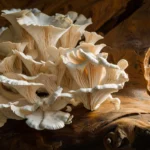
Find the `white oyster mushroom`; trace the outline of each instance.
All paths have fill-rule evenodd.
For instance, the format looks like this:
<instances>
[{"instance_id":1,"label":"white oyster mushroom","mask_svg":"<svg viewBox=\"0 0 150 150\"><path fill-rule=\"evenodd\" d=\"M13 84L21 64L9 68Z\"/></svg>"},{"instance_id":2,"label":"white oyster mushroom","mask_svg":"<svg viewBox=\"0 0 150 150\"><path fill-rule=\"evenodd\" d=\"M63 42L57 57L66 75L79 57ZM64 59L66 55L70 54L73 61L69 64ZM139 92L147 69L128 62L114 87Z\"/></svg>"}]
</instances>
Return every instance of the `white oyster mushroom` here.
<instances>
[{"instance_id":1,"label":"white oyster mushroom","mask_svg":"<svg viewBox=\"0 0 150 150\"><path fill-rule=\"evenodd\" d=\"M89 43L81 42L79 46L76 48L80 48L87 52L89 52L95 55L100 54L98 55L102 55L105 53L100 53L102 49L107 45L103 44L95 45L91 43Z\"/></svg>"},{"instance_id":2,"label":"white oyster mushroom","mask_svg":"<svg viewBox=\"0 0 150 150\"><path fill-rule=\"evenodd\" d=\"M12 9L10 10L2 10L3 14L2 12L2 17L6 18L12 25L12 28L11 29L13 37L11 38L15 38L11 40L15 40L14 39L18 40L22 39L22 29L17 22L17 21L16 19L26 14L29 10Z\"/></svg>"},{"instance_id":3,"label":"white oyster mushroom","mask_svg":"<svg viewBox=\"0 0 150 150\"><path fill-rule=\"evenodd\" d=\"M62 100L61 99L57 100L59 96L60 97L70 97L70 94L60 93L62 92L62 88L58 88L53 94L46 98L39 104L38 103L32 104L28 103L25 99L18 99L18 101L13 100L13 102L11 99L11 102L8 102L8 100L1 96L0 99L0 112L5 115L0 118L4 118L1 124L3 125L6 121L7 118L15 119L18 120L26 118L28 120L26 121L29 126L38 130L45 129L55 130L58 129L62 128L67 124L71 123L72 116L69 113L60 111L60 109L63 109L70 101L69 99L63 100L63 106L59 104L62 104L62 102L58 102ZM57 102L58 104L58 105L56 104ZM3 117L6 116L6 118Z\"/></svg>"},{"instance_id":4,"label":"white oyster mushroom","mask_svg":"<svg viewBox=\"0 0 150 150\"><path fill-rule=\"evenodd\" d=\"M29 54L34 58L36 58L38 56L37 49L35 52L34 46L35 42L34 44L34 39L18 24L17 19L18 18L24 15L28 12L38 13L40 11L37 9L33 9L27 10L29 9L24 10L16 9L13 9L9 10L3 10L2 13L3 11L2 17L6 18L12 25L3 32L2 33L1 35L0 33L0 41L5 42L9 41L14 42L18 42L16 43L23 42L27 42L28 44L27 43L27 48L25 53Z\"/></svg>"},{"instance_id":5,"label":"white oyster mushroom","mask_svg":"<svg viewBox=\"0 0 150 150\"><path fill-rule=\"evenodd\" d=\"M81 43L77 48L69 51L64 55L66 56L62 56L63 60L77 84L79 85L80 89L79 89L75 91L69 91L74 94L73 95L74 99L78 101L83 103L84 107L91 110L96 110L104 101L108 100L108 99L114 103L115 103L117 110L119 107L120 102L117 98L113 99L110 94L118 91L118 90L123 88L124 84L124 83L128 81L128 76L124 71L128 65L127 61L125 60L120 60L117 65L112 64L107 61L105 57L102 56L105 56L98 53L96 52L101 50L104 46L99 46L99 50L98 51L97 46L92 45L92 47L91 48L91 44L87 44Z\"/></svg>"},{"instance_id":6,"label":"white oyster mushroom","mask_svg":"<svg viewBox=\"0 0 150 150\"><path fill-rule=\"evenodd\" d=\"M50 94L54 92L57 88L57 83L56 85L57 77L55 75L51 74L41 73L35 76L28 76L23 74L19 74L11 72L3 74L8 78L9 78L17 80L23 80L28 82L39 83L43 84L44 86L44 88L37 91L38 92L45 92L45 94L48 93L46 94Z\"/></svg>"},{"instance_id":7,"label":"white oyster mushroom","mask_svg":"<svg viewBox=\"0 0 150 150\"><path fill-rule=\"evenodd\" d=\"M17 51L25 53L26 55L30 55L34 60L36 58L38 54L36 50L34 49L30 50L32 49L29 50L28 48L29 48L28 42L19 42L15 43L10 41L2 41L0 44L0 56L5 56L13 54L13 50L17 50Z\"/></svg>"},{"instance_id":8,"label":"white oyster mushroom","mask_svg":"<svg viewBox=\"0 0 150 150\"><path fill-rule=\"evenodd\" d=\"M111 93L117 92L118 90L123 88L124 87L120 84L106 84L104 85L100 85L96 86L93 88L81 88L78 90L74 91L70 91L70 93L72 93L75 100L80 102L83 103L84 107L92 111L93 111L99 108L102 103L107 100L108 100L115 104L115 108L118 110L120 107L120 100L117 98L112 98Z\"/></svg>"},{"instance_id":9,"label":"white oyster mushroom","mask_svg":"<svg viewBox=\"0 0 150 150\"><path fill-rule=\"evenodd\" d=\"M31 103L40 103L40 99L37 95L36 92L39 88L43 88L44 85L40 83L34 83L21 80L17 80L8 78L2 75L0 75L0 83L1 83L5 86L9 88L9 87L14 89L20 94L28 100L26 101L29 101Z\"/></svg>"},{"instance_id":10,"label":"white oyster mushroom","mask_svg":"<svg viewBox=\"0 0 150 150\"><path fill-rule=\"evenodd\" d=\"M8 118L19 120L21 120L25 118L25 116L29 115L30 114L35 111L38 107L38 105L36 104L33 105L27 102L26 99L22 98L21 98L17 100L18 101L14 100L10 102L2 96L0 98L1 98L0 103L0 112L2 113Z\"/></svg>"},{"instance_id":11,"label":"white oyster mushroom","mask_svg":"<svg viewBox=\"0 0 150 150\"><path fill-rule=\"evenodd\" d=\"M47 129L50 130L55 130L63 128L66 125L64 124L68 124L72 123L70 121L72 118L69 113L65 113L61 111L45 111L45 112L39 109L40 110L38 110L32 114L27 116L27 120L26 123L32 128L39 130Z\"/></svg>"},{"instance_id":12,"label":"white oyster mushroom","mask_svg":"<svg viewBox=\"0 0 150 150\"><path fill-rule=\"evenodd\" d=\"M56 71L57 69L57 64L56 64L50 60L45 62L46 61L37 61L33 59L30 55L25 55L24 53L14 50L13 53L20 58L26 68L29 75L36 75L41 72L46 73L52 73L57 74L58 71Z\"/></svg>"},{"instance_id":13,"label":"white oyster mushroom","mask_svg":"<svg viewBox=\"0 0 150 150\"><path fill-rule=\"evenodd\" d=\"M24 32L20 26L17 21L17 18L19 18L25 15L26 13L31 12L35 14L39 13L41 11L35 8L32 9L27 9L23 10L19 9L3 10L2 9L3 14L2 12L2 17L6 18L12 25L11 29L13 36L14 39L12 40L16 39L17 40L21 40L23 38L24 34L23 34Z\"/></svg>"},{"instance_id":14,"label":"white oyster mushroom","mask_svg":"<svg viewBox=\"0 0 150 150\"><path fill-rule=\"evenodd\" d=\"M102 36L95 33L96 32L91 32L85 31L84 34L85 37L85 41L86 43L90 43L94 44L98 41L104 38Z\"/></svg>"},{"instance_id":15,"label":"white oyster mushroom","mask_svg":"<svg viewBox=\"0 0 150 150\"><path fill-rule=\"evenodd\" d=\"M20 25L32 36L36 43L40 54L40 59L45 60L46 60L47 53L47 49L51 46L56 46L57 42L62 35L67 31L72 23L72 21L69 17L59 14L54 15L56 16L49 16L45 14L41 13L36 14L36 15L31 12L28 12L27 14L22 17L18 18L17 20Z\"/></svg>"},{"instance_id":16,"label":"white oyster mushroom","mask_svg":"<svg viewBox=\"0 0 150 150\"><path fill-rule=\"evenodd\" d=\"M100 51L107 45L103 44L95 44L104 37L93 32L84 31L86 30L84 29L92 23L91 18L87 18L83 15L72 11L67 13L66 15L56 14L53 16L49 16L35 8L33 9L27 9L23 10L19 9L3 10L2 16L8 20L11 24L8 28L1 28L0 31L0 127L4 125L8 119L12 119L19 120L26 119L26 123L32 128L39 130L47 129L50 130L55 130L63 128L67 124L72 123L73 116L69 113L72 111L72 106L76 106L81 103L88 109L93 111L99 108L106 100L111 101L117 110L120 106L120 100L117 98L113 98L111 94L123 88L126 81L128 81L128 76L124 71L128 65L127 61L122 59L116 64L108 63L107 58L108 54Z\"/></svg>"},{"instance_id":17,"label":"white oyster mushroom","mask_svg":"<svg viewBox=\"0 0 150 150\"><path fill-rule=\"evenodd\" d=\"M41 68L44 72L47 68L45 64L45 62L43 62L35 61L30 55L26 55L22 52L21 52L14 50L13 53L18 57L19 57L25 66L27 71L29 75L37 75L40 71L41 73ZM45 69L42 69L43 68Z\"/></svg>"},{"instance_id":18,"label":"white oyster mushroom","mask_svg":"<svg viewBox=\"0 0 150 150\"><path fill-rule=\"evenodd\" d=\"M79 15L75 12L71 11L66 14L66 15L70 17L70 19L74 22L71 26L69 30L64 34L63 35L60 39L59 44L61 47L68 48L74 48L77 44L79 40L80 40L82 36L85 31L85 28L91 24L92 24L91 18L87 19L84 15L81 15L77 16Z\"/></svg>"},{"instance_id":19,"label":"white oyster mushroom","mask_svg":"<svg viewBox=\"0 0 150 150\"><path fill-rule=\"evenodd\" d=\"M61 112L59 106L61 107L61 109L65 107L69 102L68 100L64 100L67 102L63 106L57 105L61 99L57 100L60 97L68 97L72 96L70 94L60 93L62 92L62 88L58 87L58 89L49 97L45 99L45 103L36 111L33 113L27 116L26 115L27 120L26 123L32 128L34 128L38 130L48 129L51 130L55 130L63 128L65 125L66 124L70 124L73 117L73 116L66 112ZM51 107L48 107L49 106Z\"/></svg>"},{"instance_id":20,"label":"white oyster mushroom","mask_svg":"<svg viewBox=\"0 0 150 150\"><path fill-rule=\"evenodd\" d=\"M60 85L61 81L66 69L66 66L64 65L60 56L67 50L62 48L58 49L55 47L51 47L50 46L49 51L46 52L49 54L54 54L52 55L47 55L48 59L49 57L48 61L44 62L46 61L35 61L30 55L26 55L22 52L21 52L14 50L13 53L19 57L22 61L24 65L25 66L26 66L27 71L29 74L30 75L36 75L40 72L46 73L50 73L56 75L57 77L57 85Z\"/></svg>"},{"instance_id":21,"label":"white oyster mushroom","mask_svg":"<svg viewBox=\"0 0 150 150\"><path fill-rule=\"evenodd\" d=\"M17 50L23 52L27 44L28 43L22 42L24 43L15 43L8 41L6 42L1 42L0 45L0 55L5 56L7 56L13 53L13 50Z\"/></svg>"},{"instance_id":22,"label":"white oyster mushroom","mask_svg":"<svg viewBox=\"0 0 150 150\"><path fill-rule=\"evenodd\" d=\"M16 91L16 90L10 88L6 88L1 82L0 85L0 95L4 97L4 98L8 100L7 102L11 101L10 102L13 100L16 100L22 98L22 96L17 92Z\"/></svg>"},{"instance_id":23,"label":"white oyster mushroom","mask_svg":"<svg viewBox=\"0 0 150 150\"><path fill-rule=\"evenodd\" d=\"M9 42L1 42L0 45L0 58L1 56L0 65L0 71L1 73L10 72L18 72L18 73L22 72L22 64L20 59L18 59L14 54L13 56L13 52L14 48L15 50L23 52L27 44L28 43L14 43L7 41Z\"/></svg>"}]
</instances>

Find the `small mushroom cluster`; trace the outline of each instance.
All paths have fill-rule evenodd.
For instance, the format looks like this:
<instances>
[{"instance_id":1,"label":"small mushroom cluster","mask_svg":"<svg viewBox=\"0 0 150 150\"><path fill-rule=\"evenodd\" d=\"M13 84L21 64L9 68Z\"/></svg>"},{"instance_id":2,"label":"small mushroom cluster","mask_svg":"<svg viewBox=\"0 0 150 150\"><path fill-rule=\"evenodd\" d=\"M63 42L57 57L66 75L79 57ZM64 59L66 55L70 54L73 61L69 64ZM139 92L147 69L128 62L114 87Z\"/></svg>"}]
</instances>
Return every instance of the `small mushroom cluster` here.
<instances>
[{"instance_id":1,"label":"small mushroom cluster","mask_svg":"<svg viewBox=\"0 0 150 150\"><path fill-rule=\"evenodd\" d=\"M120 60L117 65L109 63L107 60L107 53L101 52L105 44L96 44L97 41L104 38L94 32L85 31L85 28L92 23L91 19L87 19L84 15L79 15L75 12L69 12L65 15L57 14L53 16L49 16L36 9L28 9L24 10L16 9L10 10L3 10L2 16L8 20L11 24L8 28L2 27L0 31L0 126L3 126L8 119L18 119L16 120L26 119L26 123L31 127L40 130L46 129L53 130L59 129L72 122L73 116L70 114L72 107L82 103L84 107L92 111L98 109L102 103L108 100L114 103L118 110L120 106L120 99L112 97L111 93L117 92L120 89L122 89L126 81L128 81L128 76L124 71L128 65L127 60Z\"/></svg>"}]
</instances>

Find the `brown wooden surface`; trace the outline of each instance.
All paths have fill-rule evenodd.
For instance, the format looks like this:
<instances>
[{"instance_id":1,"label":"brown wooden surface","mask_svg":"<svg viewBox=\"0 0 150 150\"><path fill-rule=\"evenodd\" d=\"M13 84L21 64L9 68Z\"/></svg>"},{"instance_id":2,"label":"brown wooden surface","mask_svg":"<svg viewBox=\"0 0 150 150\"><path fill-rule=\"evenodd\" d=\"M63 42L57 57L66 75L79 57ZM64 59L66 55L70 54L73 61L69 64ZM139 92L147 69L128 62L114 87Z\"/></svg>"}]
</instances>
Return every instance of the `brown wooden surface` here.
<instances>
[{"instance_id":1,"label":"brown wooden surface","mask_svg":"<svg viewBox=\"0 0 150 150\"><path fill-rule=\"evenodd\" d=\"M11 0L0 0L0 9L11 8L31 8L36 7L40 9L44 12L51 15L57 12L60 13L65 13L70 10L73 10L84 14L88 17L92 17L94 24L88 28L90 30L105 34L104 42L109 46L105 48L105 51L109 52L109 60L115 63L122 58L128 59L129 65L127 69L130 80L125 86L125 88L115 95L121 99L121 108L119 111L115 111L113 105L105 102L99 110L92 112L85 109L81 106L77 107L73 111L74 116L73 123L60 130L54 131L37 131L26 126L24 121L15 121L9 120L4 127L0 128L0 149L5 150L48 150L75 150L79 149L96 150L102 149L100 150L132 149L143 150L150 149L150 97L147 92L146 86L147 84L144 78L143 59L144 61L145 54L150 44L150 1L148 0L84 0L80 1L74 0L28 0L21 1L17 0L9 1ZM0 24L1 26L9 24L0 17Z\"/></svg>"},{"instance_id":2,"label":"brown wooden surface","mask_svg":"<svg viewBox=\"0 0 150 150\"><path fill-rule=\"evenodd\" d=\"M52 15L56 13L61 13L65 14L69 11L75 11L83 14L87 16L85 17L91 17L93 21L93 23L89 28L89 30L94 31L96 31L102 27L107 21L112 20L111 27L119 18L119 16L125 13L127 7L130 7L127 9L130 9L127 14L128 15L134 11L134 9L138 8L142 1L142 0L94 0L12 0L1 0L0 3L0 10L6 9L17 8L25 9L26 8L37 8L41 10L43 12L47 14ZM0 26L4 26L8 24L1 16L0 21ZM133 6L133 10L129 8Z\"/></svg>"}]
</instances>

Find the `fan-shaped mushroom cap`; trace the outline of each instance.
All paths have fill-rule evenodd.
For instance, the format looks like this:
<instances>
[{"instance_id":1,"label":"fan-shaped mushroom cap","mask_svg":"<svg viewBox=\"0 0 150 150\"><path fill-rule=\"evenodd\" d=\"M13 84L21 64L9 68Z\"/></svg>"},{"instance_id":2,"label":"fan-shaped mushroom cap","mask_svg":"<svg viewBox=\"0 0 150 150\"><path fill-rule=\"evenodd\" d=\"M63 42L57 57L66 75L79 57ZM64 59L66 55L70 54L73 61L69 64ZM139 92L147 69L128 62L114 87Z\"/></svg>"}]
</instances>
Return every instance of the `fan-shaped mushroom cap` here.
<instances>
[{"instance_id":1,"label":"fan-shaped mushroom cap","mask_svg":"<svg viewBox=\"0 0 150 150\"><path fill-rule=\"evenodd\" d=\"M69 113L60 111L60 109L64 108L69 102L69 101L64 99L63 103L62 103L61 99L57 99L60 97L69 97L72 95L68 94L64 94L60 92L62 92L62 88L58 87L58 88L50 97L45 99L45 105L40 109L39 109L35 112L31 114L26 117L27 118L27 122L26 122L29 126L38 130L47 129L52 130L56 130L62 128L67 124L71 123L71 121L73 117ZM59 104L63 104L63 106L62 108L62 105ZM43 107L43 111L42 109ZM48 107L49 106L51 107Z\"/></svg>"},{"instance_id":2,"label":"fan-shaped mushroom cap","mask_svg":"<svg viewBox=\"0 0 150 150\"><path fill-rule=\"evenodd\" d=\"M71 118L72 120L72 115L71 117L69 113L65 113L61 111L49 111L43 112L43 111L39 109L39 110L30 115L27 116L27 120L26 123L32 128L34 128L38 130L48 129L49 130L55 130L63 128L65 125L66 124L71 123L70 120Z\"/></svg>"},{"instance_id":3,"label":"fan-shaped mushroom cap","mask_svg":"<svg viewBox=\"0 0 150 150\"><path fill-rule=\"evenodd\" d=\"M80 102L83 103L84 107L88 109L93 111L94 110L98 109L103 102L107 100L109 100L113 102L114 103L115 103L117 109L121 108L120 107L120 100L118 99L114 100L112 97L110 100L111 94L112 93L117 92L118 90L123 88L123 85L121 84L106 84L104 85L98 85L93 88L80 88L79 90L73 91L69 91L72 93L75 100Z\"/></svg>"},{"instance_id":4,"label":"fan-shaped mushroom cap","mask_svg":"<svg viewBox=\"0 0 150 150\"><path fill-rule=\"evenodd\" d=\"M85 42L87 43L91 43L94 44L98 41L104 38L100 35L99 35L95 32L91 32L85 31L84 34L85 38Z\"/></svg>"},{"instance_id":5,"label":"fan-shaped mushroom cap","mask_svg":"<svg viewBox=\"0 0 150 150\"><path fill-rule=\"evenodd\" d=\"M18 18L24 15L29 11L27 10L16 9L13 9L9 10L2 10L3 14L2 12L2 17L6 18L12 25L14 27L10 29L12 29L13 38L17 40L22 39L22 30L18 23L17 22L17 18Z\"/></svg>"},{"instance_id":6,"label":"fan-shaped mushroom cap","mask_svg":"<svg viewBox=\"0 0 150 150\"><path fill-rule=\"evenodd\" d=\"M67 13L67 17L68 15L69 17L72 21L73 22L74 22L71 26L69 30L64 34L62 36L60 39L59 44L59 46L66 48L73 48L77 45L78 41L82 38L81 37L85 31L85 28L91 24L92 24L91 18L87 19L84 15L81 15L77 16L79 15L75 12L70 11L70 12Z\"/></svg>"},{"instance_id":7,"label":"fan-shaped mushroom cap","mask_svg":"<svg viewBox=\"0 0 150 150\"><path fill-rule=\"evenodd\" d=\"M85 43L83 43L75 49L69 51L64 55L66 56L62 56L63 60L70 72L76 82L79 86L80 88L79 90L73 91L73 97L78 101L82 102L87 109L95 110L103 102L109 97L110 97L111 93L115 92L124 87L124 83L128 81L128 75L125 73L124 68L125 70L128 65L128 64L126 60L120 60L117 65L112 64L108 62L102 53L99 54L99 52L104 47L100 45L99 46Z\"/></svg>"},{"instance_id":8,"label":"fan-shaped mushroom cap","mask_svg":"<svg viewBox=\"0 0 150 150\"><path fill-rule=\"evenodd\" d=\"M43 60L47 59L45 57L47 54L47 49L51 46L56 46L56 44L59 39L69 28L72 23L71 19L69 17L59 14L54 15L56 16L49 16L45 14L41 13L36 14L36 15L31 12L28 12L27 14L22 17L18 18L17 20L20 25L32 36L36 43L40 54L40 58ZM44 40L41 40L42 39Z\"/></svg>"}]
</instances>

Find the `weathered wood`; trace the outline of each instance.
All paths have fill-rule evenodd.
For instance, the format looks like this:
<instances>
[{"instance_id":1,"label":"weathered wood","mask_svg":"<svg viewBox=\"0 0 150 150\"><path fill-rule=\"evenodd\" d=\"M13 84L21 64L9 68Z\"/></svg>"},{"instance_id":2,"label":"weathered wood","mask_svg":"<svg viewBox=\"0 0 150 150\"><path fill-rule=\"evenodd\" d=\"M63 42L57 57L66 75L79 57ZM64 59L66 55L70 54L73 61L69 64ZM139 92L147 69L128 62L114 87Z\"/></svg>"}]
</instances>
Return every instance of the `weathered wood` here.
<instances>
[{"instance_id":1,"label":"weathered wood","mask_svg":"<svg viewBox=\"0 0 150 150\"><path fill-rule=\"evenodd\" d=\"M135 97L137 97L136 105L138 102L143 103L147 103L149 108L149 104L150 98L148 98L145 102L143 93L148 93L146 89L147 83L144 77L145 69L144 71L144 66L149 64L149 56L146 58L145 54L146 54L150 45L150 25L148 20L150 19L150 2L145 0L145 4L130 17L121 23L115 28L106 35L103 42L110 46L105 49L110 55L110 60L116 63L123 58L129 61L129 66L127 69L129 76L130 81L126 85L126 92L120 93L123 97L122 102L127 98L125 97L130 95L132 98L128 102L129 106L131 104L133 108L137 107L133 104L132 103ZM149 135L150 124L149 123L149 115L144 115L140 113L137 118L138 119L127 117L127 119L121 117L118 121L120 121L116 124L120 127L116 128L114 132L109 133L110 139L113 139L114 143L109 145L110 140L107 139L106 144L106 148L108 145L108 149L112 149L117 147L120 143L121 139L125 139L124 143L130 147L136 147L136 149L149 149L150 145L148 141ZM141 103L138 107L140 109L145 109ZM143 63L145 59L147 59L147 64ZM141 133L135 133L139 131Z\"/></svg>"},{"instance_id":2,"label":"weathered wood","mask_svg":"<svg viewBox=\"0 0 150 150\"><path fill-rule=\"evenodd\" d=\"M108 52L110 56L112 61L116 63L117 62L121 59L123 58L129 61L129 66L127 69L130 78L130 82L128 83L129 85L131 81L140 82L140 85L145 87L146 83L145 79L144 78L144 65L143 60L144 62L145 55L150 46L150 22L148 21L150 18L150 2L145 0L145 4L130 17L120 24L106 35L105 38L102 42L106 43L109 46L104 50Z\"/></svg>"},{"instance_id":3,"label":"weathered wood","mask_svg":"<svg viewBox=\"0 0 150 150\"><path fill-rule=\"evenodd\" d=\"M0 129L0 149L15 150L56 150L82 149L92 150L105 149L109 150L124 149L137 149L142 150L150 148L150 145L148 140L150 136L150 126L149 122L150 114L150 97L147 92L146 87L146 82L144 78L143 60L144 60L146 50L149 48L150 44L149 31L150 33L150 24L148 20L150 19L150 2L147 0L143 6L130 17L106 35L104 41L110 47L106 47L105 51L109 52L109 60L115 63L122 58L128 59L129 65L127 71L129 75L130 81L126 84L124 89L114 95L120 98L121 102L121 108L119 111L115 111L114 106L107 102L102 105L99 110L92 112L85 109L81 106L77 107L73 111L74 116L73 123L60 130L54 131L37 131L26 126L24 121L15 121L9 120L5 126ZM27 0L18 2L17 0L13 1L7 1L2 0L0 3L0 9L17 7L26 8L36 7L48 14L53 14L56 12L61 13L65 13L69 10L73 10L84 14L88 17L92 16L94 24L89 29L95 31L104 25L108 20L121 14L124 12L127 5L130 0L103 0L99 1L95 0L84 0L79 3L78 1L74 0L70 1L66 0L54 0L31 1ZM0 25L6 25L7 23L0 19ZM138 1L134 1L135 4Z\"/></svg>"},{"instance_id":4,"label":"weathered wood","mask_svg":"<svg viewBox=\"0 0 150 150\"><path fill-rule=\"evenodd\" d=\"M67 126L63 129L55 131L36 131L31 129L24 124L24 121L20 122L21 121L9 121L4 127L0 129L0 138L1 136L0 144L0 148L7 149L13 149L11 150L17 149L21 150L32 149L32 150L37 149L58 149L57 147L62 150L67 149L85 148L91 150L93 149L104 148L104 147L109 150L118 148L122 146L127 146L131 149L131 145L134 145L138 135L139 131L143 131L148 135L150 127L149 121L150 113L150 100L149 102L150 96L146 92L144 88L138 89L133 83L132 87L125 86L127 87L115 96L120 98L122 103L119 111L114 111L114 106L110 103L105 103L101 106L99 110L92 112L90 112L82 107L81 106L77 108L72 112L75 117L72 124Z\"/></svg>"}]
</instances>

